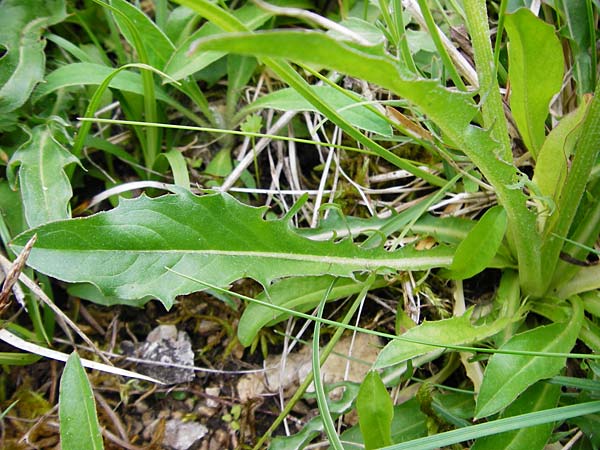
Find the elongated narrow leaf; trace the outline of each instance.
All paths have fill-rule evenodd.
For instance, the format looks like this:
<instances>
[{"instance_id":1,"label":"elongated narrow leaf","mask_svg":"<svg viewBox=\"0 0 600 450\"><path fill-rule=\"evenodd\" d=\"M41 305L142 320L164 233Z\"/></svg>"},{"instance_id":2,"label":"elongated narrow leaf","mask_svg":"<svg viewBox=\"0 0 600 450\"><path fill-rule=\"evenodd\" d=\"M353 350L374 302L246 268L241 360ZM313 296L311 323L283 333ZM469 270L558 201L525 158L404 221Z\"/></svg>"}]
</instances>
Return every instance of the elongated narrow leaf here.
<instances>
[{"instance_id":1,"label":"elongated narrow leaf","mask_svg":"<svg viewBox=\"0 0 600 450\"><path fill-rule=\"evenodd\" d=\"M511 14L507 15L505 25L509 40L509 76L511 87L510 106L517 126L529 151L536 158L545 138L545 121L549 111L549 103L551 99L560 89L564 70L563 55L560 42L556 35L553 27L537 17L527 8L522 8Z\"/></svg>"},{"instance_id":2,"label":"elongated narrow leaf","mask_svg":"<svg viewBox=\"0 0 600 450\"><path fill-rule=\"evenodd\" d=\"M448 277L454 279L463 279L470 278L488 267L492 259L496 254L502 242L507 226L507 217L503 207L497 206L487 211L483 216L470 231L466 238L459 244L452 264L450 267Z\"/></svg>"},{"instance_id":3,"label":"elongated narrow leaf","mask_svg":"<svg viewBox=\"0 0 600 450\"><path fill-rule=\"evenodd\" d=\"M172 55L164 69L173 79L178 80L191 75L224 56L228 52L220 52L218 51L197 53L192 56L190 54L194 48L195 42L199 39L220 33L221 31L215 24L208 22L182 43ZM230 13L249 29L253 30L264 24L272 15L271 13L261 9L253 4L249 3Z\"/></svg>"},{"instance_id":4,"label":"elongated narrow leaf","mask_svg":"<svg viewBox=\"0 0 600 450\"><path fill-rule=\"evenodd\" d=\"M53 220L64 219L70 217L69 201L72 195L71 185L67 176L63 169L67 165L79 161L57 141L53 137L51 129L45 125L40 125L32 130L30 139L18 149L9 162L8 178L14 185L16 166L20 165L18 179L26 220L31 228Z\"/></svg>"},{"instance_id":5,"label":"elongated narrow leaf","mask_svg":"<svg viewBox=\"0 0 600 450\"><path fill-rule=\"evenodd\" d=\"M248 207L226 194L195 196L187 191L174 188L178 194L152 199L143 196L133 200L122 200L116 209L82 219L54 222L28 231L15 239L13 245L18 251L35 232L39 237L27 263L37 270L64 281L93 283L107 296L136 300L158 298L167 307L171 306L176 295L202 290L203 286L183 276L193 277L207 283L223 286L242 277L251 277L266 286L274 279L287 276L303 276L327 274L348 277L354 272L386 269L407 270L445 266L449 264L453 249L441 246L428 251L418 251L408 247L390 253L382 249L363 250L348 240L337 243L312 241L293 232L288 223L282 220L264 221L264 209Z\"/></svg>"},{"instance_id":6,"label":"elongated narrow leaf","mask_svg":"<svg viewBox=\"0 0 600 450\"><path fill-rule=\"evenodd\" d=\"M123 13L139 32L143 36L149 59L149 63L156 68L162 69L169 58L175 49L175 47L168 38L157 25L153 22L139 9L132 4L124 0L110 0L110 4L119 11ZM124 22L123 16L117 13L112 14L122 34L133 47L135 47L135 42L128 27Z\"/></svg>"},{"instance_id":7,"label":"elongated narrow leaf","mask_svg":"<svg viewBox=\"0 0 600 450\"><path fill-rule=\"evenodd\" d=\"M532 427L524 427L520 429L504 433L497 434L478 439L475 444L471 447L471 450L495 450L500 449L523 450L542 450L545 446L553 430L553 424L552 422ZM545 410L556 407L560 396L560 386L542 382L538 382L520 395L518 399L509 406L501 417L510 417L522 414Z\"/></svg>"},{"instance_id":8,"label":"elongated narrow leaf","mask_svg":"<svg viewBox=\"0 0 600 450\"><path fill-rule=\"evenodd\" d=\"M530 356L503 354L495 354L490 359L486 368L480 392L477 399L476 418L486 417L497 412L511 404L519 394L537 381L554 376L564 367L566 358L562 357L552 357ZM510 350L565 353L570 351L575 343L583 322L583 306L581 300L574 297L572 319L566 323L556 323L551 325L539 327L513 336L501 349Z\"/></svg>"},{"instance_id":9,"label":"elongated narrow leaf","mask_svg":"<svg viewBox=\"0 0 600 450\"><path fill-rule=\"evenodd\" d=\"M0 60L0 113L10 112L22 105L29 97L36 84L42 81L45 68L44 40L40 37L45 27L59 22L66 18L65 0L5 0L1 2L2 13L0 17L0 48L3 54Z\"/></svg>"},{"instance_id":10,"label":"elongated narrow leaf","mask_svg":"<svg viewBox=\"0 0 600 450\"><path fill-rule=\"evenodd\" d=\"M326 102L337 109L340 114L353 125L361 129L374 132L381 135L388 136L392 134L391 127L385 120L365 106L360 104L341 92L330 86L310 86L314 93L319 96ZM259 109L269 108L286 111L294 110L299 111L311 111L318 112L318 110L295 90L287 88L272 93L262 97L244 109L250 112Z\"/></svg>"},{"instance_id":11,"label":"elongated narrow leaf","mask_svg":"<svg viewBox=\"0 0 600 450\"><path fill-rule=\"evenodd\" d=\"M100 64L90 63L74 63L59 68L51 73L46 78L45 83L38 86L33 95L32 99L34 102L38 100L42 97L62 88L74 86L99 85L117 69L111 68ZM111 80L109 87L127 92L143 95L144 91L141 77L139 74L128 71L122 71ZM156 98L169 104L174 103L166 93L160 88L156 87Z\"/></svg>"},{"instance_id":12,"label":"elongated narrow leaf","mask_svg":"<svg viewBox=\"0 0 600 450\"><path fill-rule=\"evenodd\" d=\"M420 325L409 330L401 336L405 338L423 342L429 342L439 345L435 346L420 343L395 340L388 343L380 353L374 365L378 369L393 365L438 349L442 346L447 345L451 346L458 345L463 345L482 340L502 330L508 323L507 319L498 320L492 323L476 326L471 323L472 309L462 316L433 322L425 322Z\"/></svg>"},{"instance_id":13,"label":"elongated narrow leaf","mask_svg":"<svg viewBox=\"0 0 600 450\"><path fill-rule=\"evenodd\" d=\"M83 449L96 450L103 449L103 443L96 412L95 404L91 387L78 355L74 352L68 359L64 369L60 384L59 409L61 444L62 450L79 450Z\"/></svg>"},{"instance_id":14,"label":"elongated narrow leaf","mask_svg":"<svg viewBox=\"0 0 600 450\"><path fill-rule=\"evenodd\" d=\"M356 405L359 418L359 423L365 446L367 450L380 448L391 444L391 427L393 416L393 404L389 394L377 371L370 371L362 382L357 398Z\"/></svg>"},{"instance_id":15,"label":"elongated narrow leaf","mask_svg":"<svg viewBox=\"0 0 600 450\"><path fill-rule=\"evenodd\" d=\"M332 283L334 277L328 276L319 277L296 277L277 281L265 292L260 294L257 299L301 312L306 312L317 306ZM238 338L241 344L246 346L250 345L261 328L267 325L271 325L285 319L289 315L255 303L250 303L244 311L237 328ZM364 284L352 279L338 279L328 296L328 301L336 300L360 292ZM387 285L386 281L381 276L372 285L373 289Z\"/></svg>"}]
</instances>

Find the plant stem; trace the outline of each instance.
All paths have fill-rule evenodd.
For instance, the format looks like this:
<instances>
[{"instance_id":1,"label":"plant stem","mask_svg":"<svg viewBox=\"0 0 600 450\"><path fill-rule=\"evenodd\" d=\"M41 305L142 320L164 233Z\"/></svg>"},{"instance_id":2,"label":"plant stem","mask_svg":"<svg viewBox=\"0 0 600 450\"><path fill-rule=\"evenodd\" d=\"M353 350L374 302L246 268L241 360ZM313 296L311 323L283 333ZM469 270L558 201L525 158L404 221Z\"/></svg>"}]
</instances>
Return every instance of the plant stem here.
<instances>
[{"instance_id":1,"label":"plant stem","mask_svg":"<svg viewBox=\"0 0 600 450\"><path fill-rule=\"evenodd\" d=\"M512 153L506 118L504 112L497 79L490 39L490 34L485 0L471 0L463 3L472 40L477 72L479 78L483 125L490 133L497 146L494 151L495 157L503 161L503 165L492 164L490 159L483 157L479 162L474 158L478 152L469 155L496 189L499 200L506 210L509 221L509 230L508 235L516 249L519 262L519 273L522 287L526 293L533 295L541 295L543 290L540 250L541 239L535 225L535 218L525 205L526 199L522 192L508 187L506 181L508 176L502 176L497 169L516 174L516 169L512 164Z\"/></svg>"},{"instance_id":2,"label":"plant stem","mask_svg":"<svg viewBox=\"0 0 600 450\"><path fill-rule=\"evenodd\" d=\"M500 147L499 153L505 161L510 161L512 157L511 145L508 132L507 122L504 112L496 74L495 65L490 40L490 34L485 1L480 0L476 1L465 1L464 6L473 48L480 89L480 97L484 127L491 130L491 135L498 143Z\"/></svg>"}]
</instances>

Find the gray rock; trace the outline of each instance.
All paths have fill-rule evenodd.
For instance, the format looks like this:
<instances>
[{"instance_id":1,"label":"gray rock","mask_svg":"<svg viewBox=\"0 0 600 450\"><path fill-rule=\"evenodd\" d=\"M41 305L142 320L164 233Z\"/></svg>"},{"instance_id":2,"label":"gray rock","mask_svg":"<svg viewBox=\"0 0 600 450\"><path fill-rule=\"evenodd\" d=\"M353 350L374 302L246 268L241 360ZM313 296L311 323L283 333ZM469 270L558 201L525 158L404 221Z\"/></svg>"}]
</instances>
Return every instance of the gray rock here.
<instances>
[{"instance_id":1,"label":"gray rock","mask_svg":"<svg viewBox=\"0 0 600 450\"><path fill-rule=\"evenodd\" d=\"M207 427L197 422L184 422L177 419L173 419L166 422L164 439L163 440L163 445L168 448L175 450L188 450L208 433Z\"/></svg>"},{"instance_id":2,"label":"gray rock","mask_svg":"<svg viewBox=\"0 0 600 450\"><path fill-rule=\"evenodd\" d=\"M194 354L192 348L191 341L187 333L183 331L178 331L174 325L160 325L149 333L146 340L138 350L138 357L145 360L162 363L162 365L139 363L138 370L144 374L160 380L167 384L177 384L193 381L195 375L195 371L181 366L194 366Z\"/></svg>"}]
</instances>

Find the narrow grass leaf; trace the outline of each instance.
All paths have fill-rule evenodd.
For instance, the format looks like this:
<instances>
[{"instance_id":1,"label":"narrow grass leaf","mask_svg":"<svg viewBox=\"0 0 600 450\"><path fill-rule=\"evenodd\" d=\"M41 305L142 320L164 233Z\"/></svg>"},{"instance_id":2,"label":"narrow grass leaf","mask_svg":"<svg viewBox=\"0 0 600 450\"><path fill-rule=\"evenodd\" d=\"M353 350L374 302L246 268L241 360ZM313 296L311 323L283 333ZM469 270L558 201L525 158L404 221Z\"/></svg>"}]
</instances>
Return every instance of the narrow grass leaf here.
<instances>
[{"instance_id":1,"label":"narrow grass leaf","mask_svg":"<svg viewBox=\"0 0 600 450\"><path fill-rule=\"evenodd\" d=\"M380 448L391 443L391 426L394 413L392 400L377 371L370 371L363 381L357 397L356 404L357 411L359 418L359 423L365 446L367 450Z\"/></svg>"},{"instance_id":2,"label":"narrow grass leaf","mask_svg":"<svg viewBox=\"0 0 600 450\"><path fill-rule=\"evenodd\" d=\"M67 361L61 378L59 400L59 410L61 445L62 450L99 450L104 448L92 390L84 369L77 354L73 352Z\"/></svg>"},{"instance_id":3,"label":"narrow grass leaf","mask_svg":"<svg viewBox=\"0 0 600 450\"><path fill-rule=\"evenodd\" d=\"M69 282L88 282L96 285L104 295L133 300L159 298L167 308L172 305L175 296L199 290L198 283L173 272L199 279L213 285L224 286L239 278L250 277L267 286L272 280L287 276L310 276L327 274L349 278L356 271L417 270L450 265L452 247L439 246L424 252L408 247L390 253L380 248L364 250L347 240L338 243L313 241L295 234L286 220L263 220L264 209L248 207L226 194L206 195L199 197L179 188L176 194L151 199L143 196L133 200L122 200L117 208L85 218L50 223L22 234L13 240L13 248L18 252L32 234L37 233L38 239L27 263L44 274Z\"/></svg>"},{"instance_id":4,"label":"narrow grass leaf","mask_svg":"<svg viewBox=\"0 0 600 450\"><path fill-rule=\"evenodd\" d=\"M329 86L311 86L310 89L317 95L337 110L348 122L357 127L364 130L373 132L388 137L392 135L392 129L388 122L379 115L364 105L362 105L340 91ZM286 88L266 95L258 99L247 107L243 109L241 113L247 113L268 108L285 111L310 111L319 112L316 107L303 97L296 90L290 88Z\"/></svg>"},{"instance_id":5,"label":"narrow grass leaf","mask_svg":"<svg viewBox=\"0 0 600 450\"><path fill-rule=\"evenodd\" d=\"M17 167L18 165L18 182L27 223L31 228L53 220L64 219L70 217L69 201L72 195L71 185L64 169L66 165L79 162L79 161L54 138L53 131L49 125L39 125L31 131L30 139L17 150L9 162L7 176L11 184L15 184Z\"/></svg>"},{"instance_id":6,"label":"narrow grass leaf","mask_svg":"<svg viewBox=\"0 0 600 450\"><path fill-rule=\"evenodd\" d=\"M332 276L322 276L320 277L296 277L283 279L276 282L265 291L257 296L258 300L264 301L287 308L302 312L306 312L315 308L323 297L332 282ZM237 328L238 339L242 345L249 346L253 341L260 330L265 326L274 324L286 319L289 315L257 303L251 303L245 308ZM364 288L363 283L349 279L338 279L327 298L331 301L347 297L360 292ZM380 276L373 282L372 289L384 286L388 283Z\"/></svg>"},{"instance_id":7,"label":"narrow grass leaf","mask_svg":"<svg viewBox=\"0 0 600 450\"><path fill-rule=\"evenodd\" d=\"M564 70L562 47L553 27L534 15L528 8L522 8L511 14L506 15L505 27L509 38L509 76L511 87L510 104L514 119L527 148L532 154L536 158L545 138L545 121L549 112L549 103L552 97L560 90Z\"/></svg>"},{"instance_id":8,"label":"narrow grass leaf","mask_svg":"<svg viewBox=\"0 0 600 450\"><path fill-rule=\"evenodd\" d=\"M499 249L505 234L507 226L507 218L505 210L500 206L496 206L487 211L469 232L465 239L461 242L457 248L452 264L449 269L448 277L454 279L460 280L472 277L488 267L491 261Z\"/></svg>"},{"instance_id":9,"label":"narrow grass leaf","mask_svg":"<svg viewBox=\"0 0 600 450\"><path fill-rule=\"evenodd\" d=\"M523 356L507 354L495 354L490 359L486 368L481 388L477 400L475 416L479 418L486 417L507 407L527 388L540 380L554 376L564 367L566 358L555 357ZM583 306L580 298L574 297L572 301L573 309L571 320L565 323L555 323L551 325L543 326L515 335L500 348L504 351L519 350L546 352L569 352L575 343L583 323Z\"/></svg>"},{"instance_id":10,"label":"narrow grass leaf","mask_svg":"<svg viewBox=\"0 0 600 450\"><path fill-rule=\"evenodd\" d=\"M569 406L550 409L496 420L489 422L453 430L435 435L385 447L381 450L431 450L452 445L453 444L490 435L551 422L555 422L596 413L600 411L600 401L592 401Z\"/></svg>"},{"instance_id":11,"label":"narrow grass leaf","mask_svg":"<svg viewBox=\"0 0 600 450\"><path fill-rule=\"evenodd\" d=\"M41 2L34 0L3 0L2 5L2 13L0 17L0 48L2 52L0 59L0 113L10 112L24 104L31 94L36 84L43 80L45 68L45 42L42 38L42 33L46 27L60 22L67 17L64 0L56 0Z\"/></svg>"},{"instance_id":12,"label":"narrow grass leaf","mask_svg":"<svg viewBox=\"0 0 600 450\"><path fill-rule=\"evenodd\" d=\"M470 450L494 450L499 449L522 450L542 450L545 446L552 432L554 424L551 422L533 427L524 427L520 429L504 433L497 434L478 439ZM529 388L518 397L504 412L502 417L509 417L532 412L546 410L553 408L557 405L560 395L560 386L542 382L538 382Z\"/></svg>"},{"instance_id":13,"label":"narrow grass leaf","mask_svg":"<svg viewBox=\"0 0 600 450\"><path fill-rule=\"evenodd\" d=\"M476 326L471 323L471 309L462 316L431 322L425 322L409 330L401 336L405 338L412 339L422 342L429 342L437 344L436 347L422 343L395 340L388 343L380 353L374 365L376 369L383 368L397 364L432 351L438 350L440 345L463 345L482 340L499 332L508 324L508 319L500 319L488 324Z\"/></svg>"}]
</instances>

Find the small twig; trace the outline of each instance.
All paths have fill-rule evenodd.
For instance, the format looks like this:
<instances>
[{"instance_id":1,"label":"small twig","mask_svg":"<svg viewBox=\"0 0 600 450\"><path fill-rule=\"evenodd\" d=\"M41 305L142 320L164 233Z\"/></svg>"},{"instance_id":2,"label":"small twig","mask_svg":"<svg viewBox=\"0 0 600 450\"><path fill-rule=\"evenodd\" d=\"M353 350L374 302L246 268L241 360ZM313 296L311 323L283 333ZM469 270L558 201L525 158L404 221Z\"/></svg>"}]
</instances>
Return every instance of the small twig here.
<instances>
[{"instance_id":1,"label":"small twig","mask_svg":"<svg viewBox=\"0 0 600 450\"><path fill-rule=\"evenodd\" d=\"M43 291L36 283L23 273L21 273L18 278L27 288L53 311L58 318L62 320L81 337L83 341L87 343L94 351L97 354L109 365L111 364L109 360L104 357L97 347L61 309L57 307L54 303ZM12 263L0 253L0 266L9 267Z\"/></svg>"},{"instance_id":2,"label":"small twig","mask_svg":"<svg viewBox=\"0 0 600 450\"><path fill-rule=\"evenodd\" d=\"M10 292L17 281L21 273L33 246L37 239L37 235L34 234L26 244L21 252L12 264L12 265L6 274L0 294L0 314L7 308L10 303L8 299Z\"/></svg>"}]
</instances>

